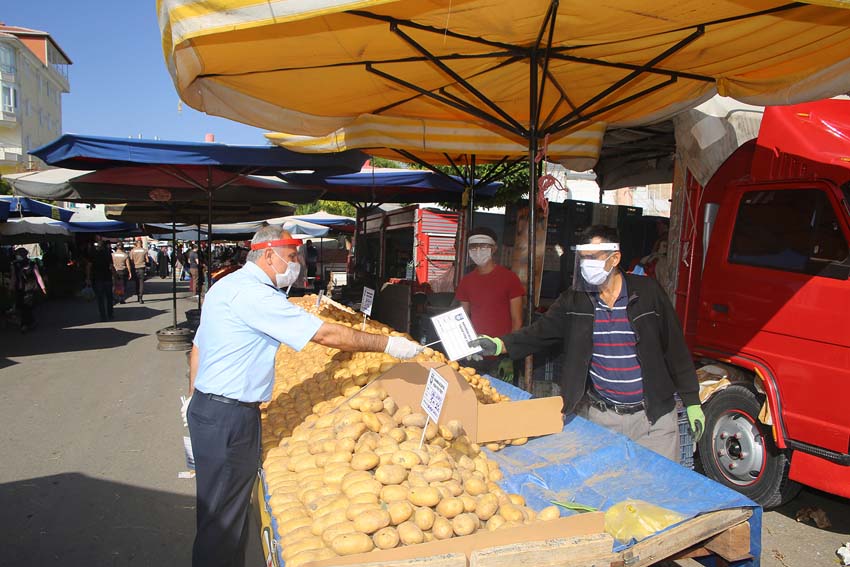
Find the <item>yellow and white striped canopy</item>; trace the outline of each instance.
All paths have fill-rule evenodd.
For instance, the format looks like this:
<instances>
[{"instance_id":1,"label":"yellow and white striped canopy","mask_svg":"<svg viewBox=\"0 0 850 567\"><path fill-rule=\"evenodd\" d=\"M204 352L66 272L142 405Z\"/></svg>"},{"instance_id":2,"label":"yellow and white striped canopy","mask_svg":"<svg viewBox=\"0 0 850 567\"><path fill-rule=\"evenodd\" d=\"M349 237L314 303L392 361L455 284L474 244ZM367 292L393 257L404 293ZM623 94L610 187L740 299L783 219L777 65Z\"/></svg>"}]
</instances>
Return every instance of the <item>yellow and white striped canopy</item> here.
<instances>
[{"instance_id":1,"label":"yellow and white striped canopy","mask_svg":"<svg viewBox=\"0 0 850 567\"><path fill-rule=\"evenodd\" d=\"M603 128L653 123L696 105L717 93L756 105L788 104L850 92L850 12L845 1L829 0L808 5L769 0L574 0L557 3L550 0L157 0L166 63L181 98L196 109L285 134L272 135L274 142L298 150L405 145L426 153L459 152L494 156L525 147L532 121L529 52L542 32L543 44L551 32L552 44L539 115L540 134L551 133L549 155L595 159ZM552 28L540 28L551 5L557 12Z\"/></svg>"}]
</instances>

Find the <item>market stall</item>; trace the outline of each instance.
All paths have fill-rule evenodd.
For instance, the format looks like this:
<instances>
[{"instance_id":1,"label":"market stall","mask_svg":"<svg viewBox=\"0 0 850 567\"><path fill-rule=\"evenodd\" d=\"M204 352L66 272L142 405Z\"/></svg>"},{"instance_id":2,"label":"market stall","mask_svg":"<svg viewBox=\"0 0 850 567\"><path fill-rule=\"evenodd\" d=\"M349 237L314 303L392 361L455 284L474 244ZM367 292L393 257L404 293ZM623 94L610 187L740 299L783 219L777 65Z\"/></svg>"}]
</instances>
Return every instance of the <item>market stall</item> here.
<instances>
[{"instance_id":1,"label":"market stall","mask_svg":"<svg viewBox=\"0 0 850 567\"><path fill-rule=\"evenodd\" d=\"M282 346L277 356L272 401L261 406L263 466L256 494L264 548L268 565L387 565L504 566L520 564L579 566L601 564L648 565L672 556L717 556L735 566L753 565L760 552L761 509L744 497L580 418L561 419L561 398L528 399L529 394L445 359L430 348L405 365L381 353L343 354L312 343L299 353ZM293 301L324 319L360 326L362 316L328 300L310 296ZM647 521L654 515L635 499L660 507L672 516L643 534L616 520L618 510ZM432 380L432 371L446 382L435 425L418 406ZM364 326L369 333L392 334L382 323L369 319Z\"/></svg>"}]
</instances>

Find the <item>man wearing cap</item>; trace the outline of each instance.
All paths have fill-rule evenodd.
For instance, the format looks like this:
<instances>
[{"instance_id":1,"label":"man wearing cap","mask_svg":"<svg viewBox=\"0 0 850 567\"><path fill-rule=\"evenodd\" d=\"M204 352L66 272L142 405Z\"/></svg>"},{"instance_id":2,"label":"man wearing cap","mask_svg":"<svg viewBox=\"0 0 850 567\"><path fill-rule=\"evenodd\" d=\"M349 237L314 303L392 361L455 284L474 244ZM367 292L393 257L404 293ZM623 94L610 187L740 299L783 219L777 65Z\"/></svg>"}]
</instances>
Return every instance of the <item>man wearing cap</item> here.
<instances>
[{"instance_id":1,"label":"man wearing cap","mask_svg":"<svg viewBox=\"0 0 850 567\"><path fill-rule=\"evenodd\" d=\"M563 293L542 318L530 326L500 338L480 337L470 343L482 347L484 355L505 353L515 360L556 345L562 346L564 357L560 384L566 413L575 412L591 421L625 435L642 445L678 463L680 455L675 394L685 403L693 436L697 441L703 432L705 419L700 406L698 381L693 363L674 309L667 296L654 279L622 273L618 268L621 257L617 232L609 227L593 226L582 234L582 244L576 247L576 268L572 287Z\"/></svg>"},{"instance_id":2,"label":"man wearing cap","mask_svg":"<svg viewBox=\"0 0 850 567\"><path fill-rule=\"evenodd\" d=\"M278 226L266 226L255 233L246 265L221 279L207 293L190 360L190 400L182 409L188 423L196 468L197 508L196 512L197 530L193 548L193 566L243 565L248 534L248 519L251 494L260 462L261 441L259 404L272 398L275 356L281 342L298 351L310 341L345 351L384 352L400 359L412 359L422 348L405 338L365 333L340 325L327 323L290 303L282 291L298 277L300 268L296 248L302 243Z\"/></svg>"},{"instance_id":3,"label":"man wearing cap","mask_svg":"<svg viewBox=\"0 0 850 567\"><path fill-rule=\"evenodd\" d=\"M462 278L455 292L455 297L470 317L473 327L478 333L490 336L503 336L522 327L522 306L525 290L517 275L510 270L495 263L494 258L497 247L495 232L487 227L476 227L470 233L468 241L468 255L475 265L475 269ZM496 376L500 361L498 357L490 357L480 361L471 361L471 365L481 372ZM513 374L512 362L508 361L506 368Z\"/></svg>"}]
</instances>

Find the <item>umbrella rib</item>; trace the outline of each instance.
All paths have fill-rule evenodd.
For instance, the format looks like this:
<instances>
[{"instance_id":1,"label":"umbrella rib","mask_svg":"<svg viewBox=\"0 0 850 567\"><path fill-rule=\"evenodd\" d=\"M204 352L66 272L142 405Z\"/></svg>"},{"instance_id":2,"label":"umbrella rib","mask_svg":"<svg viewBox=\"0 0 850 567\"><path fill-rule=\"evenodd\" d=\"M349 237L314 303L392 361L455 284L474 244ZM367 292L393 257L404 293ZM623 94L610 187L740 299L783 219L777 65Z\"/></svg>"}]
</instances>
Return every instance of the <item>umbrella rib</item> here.
<instances>
[{"instance_id":1,"label":"umbrella rib","mask_svg":"<svg viewBox=\"0 0 850 567\"><path fill-rule=\"evenodd\" d=\"M397 24L391 24L390 29L404 41L425 57L437 67L492 110L517 129L522 129L522 126L508 113L483 94L466 80L449 67L439 58L433 54L399 28Z\"/></svg>"},{"instance_id":2,"label":"umbrella rib","mask_svg":"<svg viewBox=\"0 0 850 567\"><path fill-rule=\"evenodd\" d=\"M366 70L383 78L389 81L419 93L438 102L465 112L508 131L516 134L522 136L523 132L516 132L512 125L505 122L487 113L476 108L461 104L449 98L441 96L409 82L374 68L371 64L366 64Z\"/></svg>"},{"instance_id":3,"label":"umbrella rib","mask_svg":"<svg viewBox=\"0 0 850 567\"><path fill-rule=\"evenodd\" d=\"M672 77L666 81L643 90L618 101L612 103L587 114L582 119L581 117L576 120L570 121L562 119L557 123L548 128L546 133L554 134L573 127L612 109L626 104L651 93L671 85L677 82L676 77Z\"/></svg>"},{"instance_id":4,"label":"umbrella rib","mask_svg":"<svg viewBox=\"0 0 850 567\"><path fill-rule=\"evenodd\" d=\"M548 74L555 25L557 14L558 0L553 0L551 3L540 29L535 49L538 49L544 33L547 23L549 27L542 70L542 79L539 89L535 115L529 118L539 127L546 82L546 78ZM532 61L536 61L536 56ZM556 106L560 106L560 102Z\"/></svg>"},{"instance_id":5,"label":"umbrella rib","mask_svg":"<svg viewBox=\"0 0 850 567\"><path fill-rule=\"evenodd\" d=\"M714 78L709 76L692 73L676 71L654 67L649 67L645 68L640 65L626 63L607 61L599 59L589 58L574 56L562 53L553 53L552 57L556 59L578 63L584 63L590 65L617 68L627 70L641 70L643 72L668 76L672 76L676 75L683 78L706 82L714 82Z\"/></svg>"},{"instance_id":6,"label":"umbrella rib","mask_svg":"<svg viewBox=\"0 0 850 567\"><path fill-rule=\"evenodd\" d=\"M701 26L692 33L647 62L644 66L631 72L627 76L611 85L550 126L547 130L551 133L563 130L562 125L570 122L573 117L580 116L582 112L634 80L642 74L644 69L649 68L660 62L682 49L686 46L704 35L704 28ZM594 115L599 115L598 111L584 117L587 119ZM671 77L672 82L677 81L677 75ZM625 103L614 103L618 106Z\"/></svg>"}]
</instances>

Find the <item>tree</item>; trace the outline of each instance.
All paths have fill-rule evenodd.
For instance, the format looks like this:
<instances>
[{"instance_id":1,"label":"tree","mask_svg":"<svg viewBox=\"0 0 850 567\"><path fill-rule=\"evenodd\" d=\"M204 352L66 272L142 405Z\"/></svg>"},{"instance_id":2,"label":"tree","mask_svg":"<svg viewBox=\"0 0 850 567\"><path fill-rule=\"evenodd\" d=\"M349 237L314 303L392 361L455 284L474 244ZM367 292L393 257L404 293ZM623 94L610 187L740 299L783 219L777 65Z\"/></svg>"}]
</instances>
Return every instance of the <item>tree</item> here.
<instances>
[{"instance_id":1,"label":"tree","mask_svg":"<svg viewBox=\"0 0 850 567\"><path fill-rule=\"evenodd\" d=\"M11 195L13 194L11 185L6 181L4 179L0 179L0 194L5 195Z\"/></svg>"},{"instance_id":2,"label":"tree","mask_svg":"<svg viewBox=\"0 0 850 567\"><path fill-rule=\"evenodd\" d=\"M317 200L312 203L296 205L295 215L303 215L323 211L333 214L351 217L355 217L356 211L355 207L346 202L322 200Z\"/></svg>"}]
</instances>

